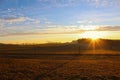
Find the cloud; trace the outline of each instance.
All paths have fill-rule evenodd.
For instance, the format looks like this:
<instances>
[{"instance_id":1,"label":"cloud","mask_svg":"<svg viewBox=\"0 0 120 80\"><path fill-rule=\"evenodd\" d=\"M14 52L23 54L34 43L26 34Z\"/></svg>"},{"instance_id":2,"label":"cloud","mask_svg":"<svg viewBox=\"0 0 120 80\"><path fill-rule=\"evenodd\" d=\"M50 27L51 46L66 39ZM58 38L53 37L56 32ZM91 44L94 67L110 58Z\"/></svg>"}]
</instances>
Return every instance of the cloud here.
<instances>
[{"instance_id":1,"label":"cloud","mask_svg":"<svg viewBox=\"0 0 120 80\"><path fill-rule=\"evenodd\" d=\"M97 7L102 6L106 7L104 6L109 6L114 5L115 6L119 6L120 2L120 0L37 0L40 4L41 5L45 7L45 6L54 7L54 6L57 7L62 7L71 6L75 6L78 5L76 6L80 5L79 6L83 4L96 6ZM46 6L46 4L47 4L47 5Z\"/></svg>"},{"instance_id":2,"label":"cloud","mask_svg":"<svg viewBox=\"0 0 120 80\"><path fill-rule=\"evenodd\" d=\"M50 31L52 32L47 31L49 32L26 32L20 33L22 32L16 33L4 34L0 34L0 37L15 36L19 36L26 35L44 35L57 34L75 34L83 32L81 31L77 30L79 31L70 31L66 32L62 31L64 32L58 32L60 31L56 32L58 31L54 32Z\"/></svg>"},{"instance_id":3,"label":"cloud","mask_svg":"<svg viewBox=\"0 0 120 80\"><path fill-rule=\"evenodd\" d=\"M13 23L18 22L22 22L27 20L29 18L23 17L17 17L19 18L11 17L7 17L9 18L4 18L0 19L1 22Z\"/></svg>"},{"instance_id":4,"label":"cloud","mask_svg":"<svg viewBox=\"0 0 120 80\"><path fill-rule=\"evenodd\" d=\"M75 34L83 32L83 30L78 29L77 26L68 26L56 25L56 26L44 28L31 30L21 31L17 31L14 29L18 29L14 27L10 29L10 28L4 30L8 30L4 32L6 33L4 33L0 34L0 37L12 36L16 36L29 35L44 35L57 34ZM22 26L21 29L23 28Z\"/></svg>"},{"instance_id":5,"label":"cloud","mask_svg":"<svg viewBox=\"0 0 120 80\"><path fill-rule=\"evenodd\" d=\"M0 18L0 25L3 25L5 27L12 27L16 26L17 29L18 24L20 27L21 24L25 26L29 26L27 25L33 26L34 25L35 26L40 25L40 20L38 19L36 19L28 17L15 17L17 16L10 17L6 16L8 17ZM17 22L17 26L16 24Z\"/></svg>"},{"instance_id":6,"label":"cloud","mask_svg":"<svg viewBox=\"0 0 120 80\"><path fill-rule=\"evenodd\" d=\"M120 0L85 0L83 1L87 1L89 6L90 5L97 7L95 8L102 7L117 7L115 6L119 7L120 5Z\"/></svg>"},{"instance_id":7,"label":"cloud","mask_svg":"<svg viewBox=\"0 0 120 80\"><path fill-rule=\"evenodd\" d=\"M89 24L94 22L91 20L81 20L76 22L79 24Z\"/></svg>"},{"instance_id":8,"label":"cloud","mask_svg":"<svg viewBox=\"0 0 120 80\"><path fill-rule=\"evenodd\" d=\"M54 25L50 27L43 28L39 29L41 28L36 28L35 30L35 28L31 30L32 29L28 30L22 31L18 31L14 30L17 29L15 27L10 29L11 28L5 30L9 30L7 31L9 32L5 31L7 33L4 33L4 32L0 34L0 37L15 36L31 35L43 35L58 34L81 34L82 32L89 31L120 31L120 26L95 26L97 27L93 26L87 26L79 25L81 26L71 25L66 26L58 25ZM19 27L21 28L19 30L21 29L22 30L22 28L25 28L23 27ZM26 28L28 28L27 26ZM16 32L13 32L14 31Z\"/></svg>"},{"instance_id":9,"label":"cloud","mask_svg":"<svg viewBox=\"0 0 120 80\"><path fill-rule=\"evenodd\" d=\"M2 24L0 24L0 27L2 27Z\"/></svg>"},{"instance_id":10,"label":"cloud","mask_svg":"<svg viewBox=\"0 0 120 80\"><path fill-rule=\"evenodd\" d=\"M120 31L120 26L102 26L97 29L95 30L98 31Z\"/></svg>"},{"instance_id":11,"label":"cloud","mask_svg":"<svg viewBox=\"0 0 120 80\"><path fill-rule=\"evenodd\" d=\"M81 4L80 2L84 1L82 0L37 0L40 4L41 5L45 7L47 6L47 7L51 8L49 7L60 7L73 6ZM48 5L46 5L46 4L47 4Z\"/></svg>"}]
</instances>

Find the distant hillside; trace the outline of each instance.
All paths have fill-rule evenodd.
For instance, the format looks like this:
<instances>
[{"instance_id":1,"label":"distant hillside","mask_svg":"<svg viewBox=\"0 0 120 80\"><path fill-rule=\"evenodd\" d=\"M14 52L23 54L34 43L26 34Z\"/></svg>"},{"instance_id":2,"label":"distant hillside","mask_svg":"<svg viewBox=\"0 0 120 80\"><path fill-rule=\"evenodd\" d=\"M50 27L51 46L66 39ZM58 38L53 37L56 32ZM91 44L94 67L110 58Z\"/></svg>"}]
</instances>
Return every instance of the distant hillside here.
<instances>
[{"instance_id":1,"label":"distant hillside","mask_svg":"<svg viewBox=\"0 0 120 80\"><path fill-rule=\"evenodd\" d=\"M20 54L23 53L27 54L32 53L36 54L39 53L48 53L52 52L50 53L55 52L77 52L79 50L92 50L94 48L97 50L109 50L120 51L120 40L110 40L100 39L94 42L92 40L88 39L78 39L80 40L75 40L70 43L52 43L44 44L28 45L21 45L5 44L0 44L0 54L16 53Z\"/></svg>"}]
</instances>

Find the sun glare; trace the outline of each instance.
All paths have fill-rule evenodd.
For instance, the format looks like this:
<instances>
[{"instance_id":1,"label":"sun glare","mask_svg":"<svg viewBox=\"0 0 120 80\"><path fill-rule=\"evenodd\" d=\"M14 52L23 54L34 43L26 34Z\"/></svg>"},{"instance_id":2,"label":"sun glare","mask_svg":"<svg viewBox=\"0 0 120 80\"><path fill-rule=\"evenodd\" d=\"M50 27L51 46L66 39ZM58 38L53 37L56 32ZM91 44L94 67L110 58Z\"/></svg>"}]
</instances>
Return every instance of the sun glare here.
<instances>
[{"instance_id":1,"label":"sun glare","mask_svg":"<svg viewBox=\"0 0 120 80\"><path fill-rule=\"evenodd\" d=\"M106 34L98 31L87 31L81 34L80 35L81 38L89 38L93 40L97 40L97 39L105 37L103 36Z\"/></svg>"},{"instance_id":2,"label":"sun glare","mask_svg":"<svg viewBox=\"0 0 120 80\"><path fill-rule=\"evenodd\" d=\"M100 38L94 37L90 38L94 41L95 41Z\"/></svg>"}]
</instances>

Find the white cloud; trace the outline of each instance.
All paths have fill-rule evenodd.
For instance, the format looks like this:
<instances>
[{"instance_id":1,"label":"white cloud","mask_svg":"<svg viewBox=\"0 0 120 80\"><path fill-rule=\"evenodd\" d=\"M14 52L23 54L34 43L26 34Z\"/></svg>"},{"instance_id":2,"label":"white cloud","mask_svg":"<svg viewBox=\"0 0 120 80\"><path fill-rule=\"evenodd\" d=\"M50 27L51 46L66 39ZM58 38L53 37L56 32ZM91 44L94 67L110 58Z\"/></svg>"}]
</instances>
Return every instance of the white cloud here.
<instances>
[{"instance_id":1,"label":"white cloud","mask_svg":"<svg viewBox=\"0 0 120 80\"><path fill-rule=\"evenodd\" d=\"M83 30L78 29L77 26L69 26L55 25L57 26L53 25L53 27L41 28L42 29L38 28L39 29L36 28L35 30L35 28L31 30L30 30L21 31L23 27L25 29L26 28L27 29L28 28L29 30L29 26L14 27L9 27L5 29L4 28L5 33L0 34L0 37L12 36L27 35L41 35L56 34L72 34L81 33Z\"/></svg>"},{"instance_id":2,"label":"white cloud","mask_svg":"<svg viewBox=\"0 0 120 80\"><path fill-rule=\"evenodd\" d=\"M7 26L8 27L16 25L16 23L20 25L22 22L25 26L28 25L32 25L37 26L35 25L40 25L40 21L41 20L32 18L26 17L18 17L14 16L14 17L0 18L0 24L4 25L9 24L9 26ZM5 27L7 27L5 26L3 26Z\"/></svg>"},{"instance_id":3,"label":"white cloud","mask_svg":"<svg viewBox=\"0 0 120 80\"><path fill-rule=\"evenodd\" d=\"M2 27L2 24L0 24L0 27Z\"/></svg>"},{"instance_id":4,"label":"white cloud","mask_svg":"<svg viewBox=\"0 0 120 80\"><path fill-rule=\"evenodd\" d=\"M81 1L84 1L82 0L38 0L38 1L42 6L47 7L45 6L49 7L47 6L52 7L64 7L68 6L79 5ZM47 5L46 6L46 4L47 4Z\"/></svg>"},{"instance_id":5,"label":"white cloud","mask_svg":"<svg viewBox=\"0 0 120 80\"><path fill-rule=\"evenodd\" d=\"M80 26L74 25L70 25L66 26L60 25L54 25L52 26L51 24L51 27L41 28L36 28L32 29L31 27L31 30L29 26L20 26L19 28L17 27L10 27L12 28L9 27L4 30L1 31L5 31L5 33L1 33L0 36L0 37L13 36L28 35L43 35L58 34L80 34L85 31L120 31L120 26L99 26L95 25L97 26L93 25L86 25L88 26L82 25L78 25ZM22 31L23 29L24 27L24 31Z\"/></svg>"},{"instance_id":6,"label":"white cloud","mask_svg":"<svg viewBox=\"0 0 120 80\"><path fill-rule=\"evenodd\" d=\"M111 7L109 6L113 7L117 7L115 6L119 7L120 5L120 0L85 0L83 1L87 1L89 6L89 3L91 5L97 7L95 8L100 7L109 7L107 6Z\"/></svg>"},{"instance_id":7,"label":"white cloud","mask_svg":"<svg viewBox=\"0 0 120 80\"><path fill-rule=\"evenodd\" d=\"M120 2L120 0L38 0L38 3L39 1L41 5L45 7L45 6L49 7L47 6L52 7L54 6L59 7L72 6L80 5L83 4L83 3L88 5L92 5L96 7L102 6L106 7L104 6L112 6L110 5L114 6L112 5L117 6L119 6ZM46 5L47 2L48 5Z\"/></svg>"},{"instance_id":8,"label":"white cloud","mask_svg":"<svg viewBox=\"0 0 120 80\"><path fill-rule=\"evenodd\" d=\"M89 20L81 20L76 22L79 24L89 24L94 22L90 20Z\"/></svg>"},{"instance_id":9,"label":"white cloud","mask_svg":"<svg viewBox=\"0 0 120 80\"><path fill-rule=\"evenodd\" d=\"M10 18L4 18L0 19L1 22L6 22L11 23L18 22L22 22L28 19L29 18L24 17L20 17L16 18L12 17Z\"/></svg>"}]
</instances>

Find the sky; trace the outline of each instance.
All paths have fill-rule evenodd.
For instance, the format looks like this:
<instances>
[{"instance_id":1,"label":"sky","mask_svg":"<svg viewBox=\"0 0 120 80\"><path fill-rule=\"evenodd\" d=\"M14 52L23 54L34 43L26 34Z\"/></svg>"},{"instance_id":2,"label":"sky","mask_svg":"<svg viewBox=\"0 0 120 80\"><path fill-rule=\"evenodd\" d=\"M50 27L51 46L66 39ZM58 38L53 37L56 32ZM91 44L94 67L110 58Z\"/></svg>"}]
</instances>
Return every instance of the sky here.
<instances>
[{"instance_id":1,"label":"sky","mask_svg":"<svg viewBox=\"0 0 120 80\"><path fill-rule=\"evenodd\" d=\"M120 0L0 0L0 43L13 43L17 44L22 43L40 43L59 42L68 42L76 39L83 38L91 38L95 37L107 39L120 39L120 35L119 37L120 31Z\"/></svg>"}]
</instances>

